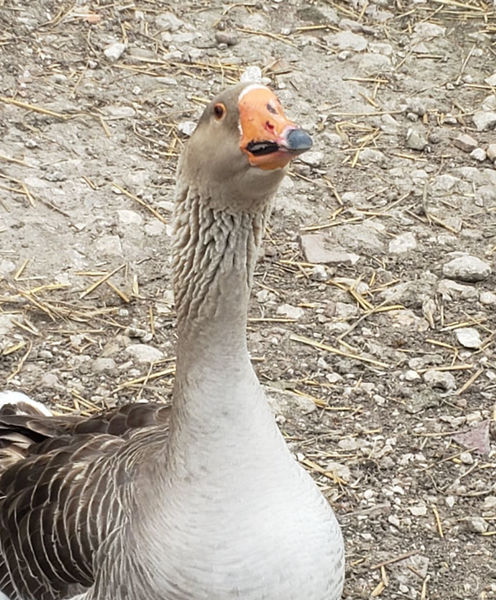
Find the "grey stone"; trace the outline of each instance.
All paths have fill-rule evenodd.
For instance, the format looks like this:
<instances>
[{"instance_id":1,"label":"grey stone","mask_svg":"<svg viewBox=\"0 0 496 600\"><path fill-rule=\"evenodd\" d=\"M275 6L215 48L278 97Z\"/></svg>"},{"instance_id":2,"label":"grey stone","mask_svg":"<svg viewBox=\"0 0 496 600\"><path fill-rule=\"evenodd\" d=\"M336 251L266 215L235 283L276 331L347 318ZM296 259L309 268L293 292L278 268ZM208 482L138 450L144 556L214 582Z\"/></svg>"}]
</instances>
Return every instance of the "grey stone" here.
<instances>
[{"instance_id":1,"label":"grey stone","mask_svg":"<svg viewBox=\"0 0 496 600\"><path fill-rule=\"evenodd\" d=\"M489 264L476 257L469 255L465 255L453 259L447 263L443 265L442 271L444 276L450 279L472 282L480 281L486 279L491 273L491 268Z\"/></svg>"},{"instance_id":2,"label":"grey stone","mask_svg":"<svg viewBox=\"0 0 496 600\"><path fill-rule=\"evenodd\" d=\"M390 241L388 249L390 253L396 254L400 254L408 252L417 248L417 242L414 233L410 232L407 232L399 235Z\"/></svg>"},{"instance_id":3,"label":"grey stone","mask_svg":"<svg viewBox=\"0 0 496 600\"><path fill-rule=\"evenodd\" d=\"M385 162L386 158L385 154L378 150L371 148L365 148L361 150L359 155L361 163L376 163L381 164Z\"/></svg>"},{"instance_id":4,"label":"grey stone","mask_svg":"<svg viewBox=\"0 0 496 600\"><path fill-rule=\"evenodd\" d=\"M274 387L268 387L264 386L267 392L266 396L270 407L275 414L287 417L294 418L295 412L303 414L307 414L315 411L317 407L313 401L307 397L298 395L288 391L275 389Z\"/></svg>"},{"instance_id":5,"label":"grey stone","mask_svg":"<svg viewBox=\"0 0 496 600\"><path fill-rule=\"evenodd\" d=\"M445 36L446 28L433 23L425 22L419 22L414 27L415 38L425 40L431 39L436 37L440 37Z\"/></svg>"},{"instance_id":6,"label":"grey stone","mask_svg":"<svg viewBox=\"0 0 496 600\"><path fill-rule=\"evenodd\" d=\"M367 47L368 43L365 37L361 35L354 33L350 31L342 31L331 36L331 43L336 46L341 50L352 50L358 52L365 50Z\"/></svg>"},{"instance_id":7,"label":"grey stone","mask_svg":"<svg viewBox=\"0 0 496 600\"><path fill-rule=\"evenodd\" d=\"M482 341L478 330L472 327L465 327L454 330L455 335L459 344L460 344L466 348L475 349L480 348Z\"/></svg>"},{"instance_id":8,"label":"grey stone","mask_svg":"<svg viewBox=\"0 0 496 600\"><path fill-rule=\"evenodd\" d=\"M355 254L347 252L344 248L337 246L328 238L322 234L306 234L301 236L301 245L306 261L312 263L335 264L347 264L354 265L359 260L359 256Z\"/></svg>"},{"instance_id":9,"label":"grey stone","mask_svg":"<svg viewBox=\"0 0 496 600\"><path fill-rule=\"evenodd\" d=\"M409 369L405 372L404 376L405 380L410 382L417 381L421 378L417 371L410 369Z\"/></svg>"},{"instance_id":10,"label":"grey stone","mask_svg":"<svg viewBox=\"0 0 496 600\"><path fill-rule=\"evenodd\" d=\"M54 373L44 373L41 377L40 384L41 382L42 387L54 389L59 389L62 387L59 380L58 376Z\"/></svg>"},{"instance_id":11,"label":"grey stone","mask_svg":"<svg viewBox=\"0 0 496 600\"><path fill-rule=\"evenodd\" d=\"M410 128L407 132L406 139L406 144L408 148L420 151L424 150L428 144L427 140L422 133L414 129Z\"/></svg>"},{"instance_id":12,"label":"grey stone","mask_svg":"<svg viewBox=\"0 0 496 600\"><path fill-rule=\"evenodd\" d=\"M112 43L105 48L103 52L106 58L112 62L116 61L122 56L128 46L124 43L120 42L116 42Z\"/></svg>"},{"instance_id":13,"label":"grey stone","mask_svg":"<svg viewBox=\"0 0 496 600\"><path fill-rule=\"evenodd\" d=\"M471 517L467 517L465 521L466 527L468 531L475 533L481 534L486 532L489 528L489 524L483 517L477 516L473 516Z\"/></svg>"},{"instance_id":14,"label":"grey stone","mask_svg":"<svg viewBox=\"0 0 496 600\"><path fill-rule=\"evenodd\" d=\"M216 31L215 36L216 41L221 44L226 44L227 46L231 46L236 45L239 41L239 37L236 32L220 31Z\"/></svg>"},{"instance_id":15,"label":"grey stone","mask_svg":"<svg viewBox=\"0 0 496 600\"><path fill-rule=\"evenodd\" d=\"M136 112L133 107L119 104L112 104L104 107L103 111L105 115L113 119L117 119L130 118L135 116Z\"/></svg>"},{"instance_id":16,"label":"grey stone","mask_svg":"<svg viewBox=\"0 0 496 600\"><path fill-rule=\"evenodd\" d=\"M471 136L467 134L460 134L453 140L453 144L464 152L468 153L474 150L478 145L477 141Z\"/></svg>"},{"instance_id":17,"label":"grey stone","mask_svg":"<svg viewBox=\"0 0 496 600\"><path fill-rule=\"evenodd\" d=\"M456 385L456 381L454 377L451 373L446 371L429 370L424 373L423 377L425 382L433 388L437 388L446 391L455 390L457 386Z\"/></svg>"},{"instance_id":18,"label":"grey stone","mask_svg":"<svg viewBox=\"0 0 496 600\"><path fill-rule=\"evenodd\" d=\"M484 131L492 129L496 126L496 111L479 111L473 114L473 120L474 124L478 131Z\"/></svg>"},{"instance_id":19,"label":"grey stone","mask_svg":"<svg viewBox=\"0 0 496 600\"><path fill-rule=\"evenodd\" d=\"M263 76L260 67L252 65L246 68L242 74L240 80L242 82L263 82Z\"/></svg>"},{"instance_id":20,"label":"grey stone","mask_svg":"<svg viewBox=\"0 0 496 600\"><path fill-rule=\"evenodd\" d=\"M457 296L463 299L474 299L478 297L478 292L476 288L472 286L461 284L449 279L443 279L439 282L437 290L442 296L444 300L451 300Z\"/></svg>"},{"instance_id":21,"label":"grey stone","mask_svg":"<svg viewBox=\"0 0 496 600\"><path fill-rule=\"evenodd\" d=\"M164 355L162 351L152 346L145 344L131 344L126 348L126 352L132 356L136 361L144 363L155 362L164 358Z\"/></svg>"}]
</instances>

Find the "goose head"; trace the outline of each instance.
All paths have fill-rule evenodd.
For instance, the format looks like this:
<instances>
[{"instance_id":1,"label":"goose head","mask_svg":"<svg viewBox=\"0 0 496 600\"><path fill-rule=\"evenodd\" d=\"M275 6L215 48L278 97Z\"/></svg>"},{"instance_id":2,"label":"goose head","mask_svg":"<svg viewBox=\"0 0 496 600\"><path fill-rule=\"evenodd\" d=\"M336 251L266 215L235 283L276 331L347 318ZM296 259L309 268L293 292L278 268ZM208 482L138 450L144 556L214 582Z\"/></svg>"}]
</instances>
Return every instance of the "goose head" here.
<instances>
[{"instance_id":1,"label":"goose head","mask_svg":"<svg viewBox=\"0 0 496 600\"><path fill-rule=\"evenodd\" d=\"M241 83L218 95L206 108L183 153L179 168L179 182L185 183L188 188L195 187L199 197L211 207L233 211L253 212L261 210L277 189L291 160L312 146L312 140L308 133L287 118L276 95L268 87L255 83Z\"/></svg>"}]
</instances>

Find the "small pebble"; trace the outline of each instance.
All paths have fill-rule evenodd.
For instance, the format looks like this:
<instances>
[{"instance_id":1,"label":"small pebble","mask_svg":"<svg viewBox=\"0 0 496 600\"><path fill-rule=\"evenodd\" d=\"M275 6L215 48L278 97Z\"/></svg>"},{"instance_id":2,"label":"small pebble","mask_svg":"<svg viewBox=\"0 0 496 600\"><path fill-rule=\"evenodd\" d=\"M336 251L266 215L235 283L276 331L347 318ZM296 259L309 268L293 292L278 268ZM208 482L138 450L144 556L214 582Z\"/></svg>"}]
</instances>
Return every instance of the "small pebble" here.
<instances>
[{"instance_id":1,"label":"small pebble","mask_svg":"<svg viewBox=\"0 0 496 600\"><path fill-rule=\"evenodd\" d=\"M461 134L453 140L453 144L458 148L465 152L469 153L476 149L478 145L477 141L471 136L467 134Z\"/></svg>"},{"instance_id":2,"label":"small pebble","mask_svg":"<svg viewBox=\"0 0 496 600\"><path fill-rule=\"evenodd\" d=\"M290 319L299 320L304 314L304 309L300 307L296 307L289 304L283 304L278 307L276 311L278 315L282 315Z\"/></svg>"},{"instance_id":3,"label":"small pebble","mask_svg":"<svg viewBox=\"0 0 496 600\"><path fill-rule=\"evenodd\" d=\"M460 460L463 464L470 465L474 463L473 455L469 452L461 452L459 456Z\"/></svg>"},{"instance_id":4,"label":"small pebble","mask_svg":"<svg viewBox=\"0 0 496 600\"><path fill-rule=\"evenodd\" d=\"M478 131L484 131L492 129L496 126L496 111L477 111L472 117L474 124Z\"/></svg>"},{"instance_id":5,"label":"small pebble","mask_svg":"<svg viewBox=\"0 0 496 600\"><path fill-rule=\"evenodd\" d=\"M444 264L442 270L445 277L452 279L470 282L476 282L486 279L491 273L491 266L487 263L477 257L469 255L465 255L453 259L447 263Z\"/></svg>"},{"instance_id":6,"label":"small pebble","mask_svg":"<svg viewBox=\"0 0 496 600\"><path fill-rule=\"evenodd\" d=\"M418 505L416 506L412 506L408 507L409 512L414 516L425 516L427 513L427 507L424 505Z\"/></svg>"},{"instance_id":7,"label":"small pebble","mask_svg":"<svg viewBox=\"0 0 496 600\"><path fill-rule=\"evenodd\" d=\"M183 121L178 124L178 130L182 133L187 136L191 136L194 131L196 127L196 123L192 121Z\"/></svg>"},{"instance_id":8,"label":"small pebble","mask_svg":"<svg viewBox=\"0 0 496 600\"><path fill-rule=\"evenodd\" d=\"M486 151L487 157L489 160L494 161L496 160L496 143L493 143L489 144Z\"/></svg>"},{"instance_id":9,"label":"small pebble","mask_svg":"<svg viewBox=\"0 0 496 600\"><path fill-rule=\"evenodd\" d=\"M487 156L485 150L481 148L477 148L470 152L470 156L479 162L481 162L485 161Z\"/></svg>"},{"instance_id":10,"label":"small pebble","mask_svg":"<svg viewBox=\"0 0 496 600\"><path fill-rule=\"evenodd\" d=\"M459 344L466 348L473 349L477 349L481 347L482 341L478 330L472 327L466 327L460 328L454 331L456 338Z\"/></svg>"},{"instance_id":11,"label":"small pebble","mask_svg":"<svg viewBox=\"0 0 496 600\"><path fill-rule=\"evenodd\" d=\"M474 533L483 534L488 530L489 526L488 522L484 518L477 516L469 517L465 520L467 530Z\"/></svg>"},{"instance_id":12,"label":"small pebble","mask_svg":"<svg viewBox=\"0 0 496 600\"><path fill-rule=\"evenodd\" d=\"M456 389L456 381L452 373L445 371L428 370L424 373L423 377L425 382L433 388L437 388L444 391L448 391Z\"/></svg>"},{"instance_id":13,"label":"small pebble","mask_svg":"<svg viewBox=\"0 0 496 600\"><path fill-rule=\"evenodd\" d=\"M126 44L119 42L114 42L106 47L104 50L104 54L106 58L112 62L117 61L122 55L126 49Z\"/></svg>"},{"instance_id":14,"label":"small pebble","mask_svg":"<svg viewBox=\"0 0 496 600\"><path fill-rule=\"evenodd\" d=\"M494 293L490 291L482 291L480 294L480 300L481 304L489 306L494 305L496 305L496 293Z\"/></svg>"},{"instance_id":15,"label":"small pebble","mask_svg":"<svg viewBox=\"0 0 496 600\"><path fill-rule=\"evenodd\" d=\"M406 144L408 148L420 151L424 150L428 144L427 139L419 132L414 129L409 129L407 133L406 140Z\"/></svg>"},{"instance_id":16,"label":"small pebble","mask_svg":"<svg viewBox=\"0 0 496 600\"><path fill-rule=\"evenodd\" d=\"M162 351L152 346L144 344L133 344L126 347L126 352L131 355L139 362L154 362L163 359L164 355Z\"/></svg>"},{"instance_id":17,"label":"small pebble","mask_svg":"<svg viewBox=\"0 0 496 600\"><path fill-rule=\"evenodd\" d=\"M393 254L399 254L406 253L412 250L416 249L417 245L415 234L411 232L405 232L392 239L389 244L389 252Z\"/></svg>"},{"instance_id":18,"label":"small pebble","mask_svg":"<svg viewBox=\"0 0 496 600\"><path fill-rule=\"evenodd\" d=\"M238 35L234 32L220 31L216 31L215 36L216 41L220 44L220 43L225 44L228 46L232 46L236 45L239 41Z\"/></svg>"}]
</instances>

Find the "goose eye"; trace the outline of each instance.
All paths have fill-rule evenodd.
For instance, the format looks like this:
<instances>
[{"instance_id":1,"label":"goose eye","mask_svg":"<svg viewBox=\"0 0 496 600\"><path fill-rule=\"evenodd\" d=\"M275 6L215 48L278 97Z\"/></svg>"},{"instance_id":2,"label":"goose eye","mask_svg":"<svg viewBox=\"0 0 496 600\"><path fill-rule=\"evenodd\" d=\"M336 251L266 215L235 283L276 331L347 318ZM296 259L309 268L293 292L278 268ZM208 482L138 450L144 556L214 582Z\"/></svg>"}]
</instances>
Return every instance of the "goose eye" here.
<instances>
[{"instance_id":1,"label":"goose eye","mask_svg":"<svg viewBox=\"0 0 496 600\"><path fill-rule=\"evenodd\" d=\"M223 103L218 103L214 105L214 114L217 120L218 120L222 119L226 112L226 108Z\"/></svg>"}]
</instances>

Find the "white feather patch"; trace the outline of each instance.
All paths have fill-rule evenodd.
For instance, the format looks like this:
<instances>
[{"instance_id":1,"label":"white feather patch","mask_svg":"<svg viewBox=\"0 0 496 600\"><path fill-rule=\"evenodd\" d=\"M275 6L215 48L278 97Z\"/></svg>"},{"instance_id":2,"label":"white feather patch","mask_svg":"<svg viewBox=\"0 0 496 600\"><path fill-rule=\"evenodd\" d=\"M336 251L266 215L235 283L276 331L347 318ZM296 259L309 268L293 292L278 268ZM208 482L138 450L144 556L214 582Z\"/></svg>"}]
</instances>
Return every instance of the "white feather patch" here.
<instances>
[{"instance_id":1,"label":"white feather patch","mask_svg":"<svg viewBox=\"0 0 496 600\"><path fill-rule=\"evenodd\" d=\"M53 413L45 406L41 403L31 399L26 395L20 392L12 391L5 391L0 393L0 408L8 404L16 405L19 404L26 404L33 407L37 411L41 414L47 416L52 416ZM0 600L3 600L1 596L0 595Z\"/></svg>"}]
</instances>

